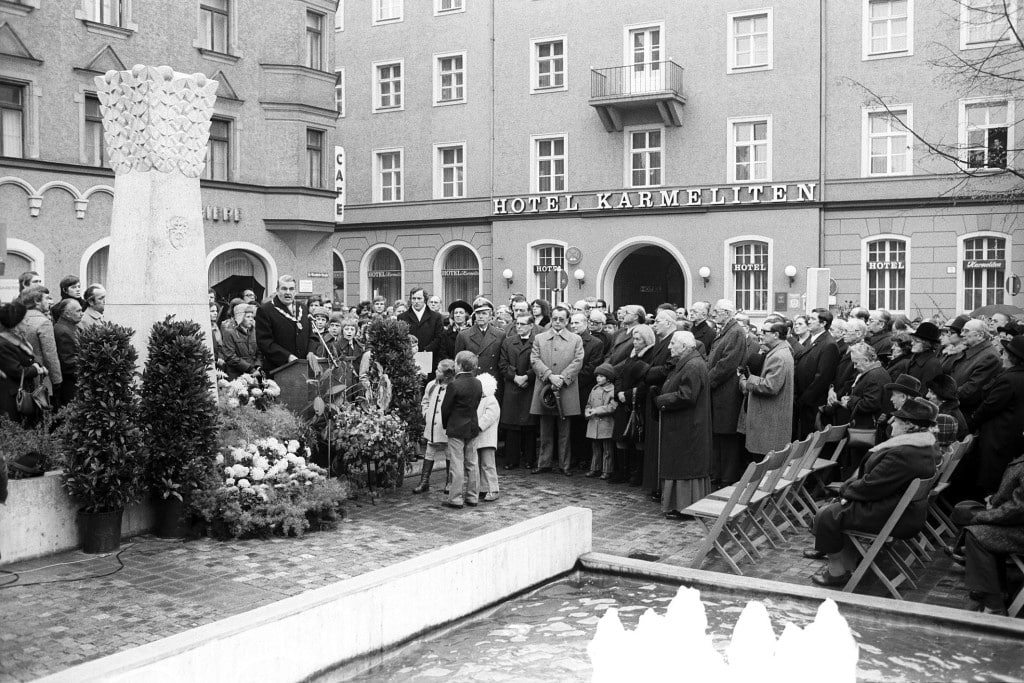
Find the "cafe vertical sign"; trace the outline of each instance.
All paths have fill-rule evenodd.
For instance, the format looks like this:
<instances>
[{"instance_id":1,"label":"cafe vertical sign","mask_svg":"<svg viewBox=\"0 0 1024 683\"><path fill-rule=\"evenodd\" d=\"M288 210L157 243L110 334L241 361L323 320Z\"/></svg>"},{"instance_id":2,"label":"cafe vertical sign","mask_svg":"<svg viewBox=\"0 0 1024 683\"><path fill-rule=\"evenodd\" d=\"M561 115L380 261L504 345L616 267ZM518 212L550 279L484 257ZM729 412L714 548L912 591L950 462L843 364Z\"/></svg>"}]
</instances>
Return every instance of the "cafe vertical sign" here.
<instances>
[{"instance_id":1,"label":"cafe vertical sign","mask_svg":"<svg viewBox=\"0 0 1024 683\"><path fill-rule=\"evenodd\" d=\"M339 146L335 146L334 153L334 181L336 194L335 205L335 222L343 222L345 202L345 152L343 147Z\"/></svg>"}]
</instances>

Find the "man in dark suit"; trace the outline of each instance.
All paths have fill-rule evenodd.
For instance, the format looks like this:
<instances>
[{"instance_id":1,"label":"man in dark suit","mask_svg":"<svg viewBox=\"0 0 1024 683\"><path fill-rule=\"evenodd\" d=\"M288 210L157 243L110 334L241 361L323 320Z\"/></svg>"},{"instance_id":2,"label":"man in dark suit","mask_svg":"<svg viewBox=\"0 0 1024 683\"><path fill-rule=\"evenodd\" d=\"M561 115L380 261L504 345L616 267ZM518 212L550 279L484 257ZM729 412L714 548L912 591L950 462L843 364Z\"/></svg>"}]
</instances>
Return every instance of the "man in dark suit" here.
<instances>
[{"instance_id":1,"label":"man in dark suit","mask_svg":"<svg viewBox=\"0 0 1024 683\"><path fill-rule=\"evenodd\" d=\"M888 365L892 352L892 314L885 309L870 310L867 325L867 334L864 340L874 347L879 359L883 365Z\"/></svg>"},{"instance_id":2,"label":"man in dark suit","mask_svg":"<svg viewBox=\"0 0 1024 683\"><path fill-rule=\"evenodd\" d=\"M742 438L737 429L742 399L738 378L740 367L745 364L748 347L746 330L735 321L735 302L723 299L716 302L711 314L718 332L708 351L709 384L711 389L712 442L711 478L714 485L730 485L736 482L742 474L745 464L742 448Z\"/></svg>"},{"instance_id":3,"label":"man in dark suit","mask_svg":"<svg viewBox=\"0 0 1024 683\"><path fill-rule=\"evenodd\" d=\"M660 415L654 404L654 398L661 393L662 387L672 369L669 363L671 356L669 347L674 334L677 330L678 315L674 309L662 308L657 311L652 327L657 338L652 351L650 366L644 376L637 396L644 401L646 432L652 437L645 439L643 464L640 473L642 490L650 493L654 500L660 500L661 488L658 478L658 468L660 444L655 436Z\"/></svg>"},{"instance_id":4,"label":"man in dark suit","mask_svg":"<svg viewBox=\"0 0 1024 683\"><path fill-rule=\"evenodd\" d=\"M492 303L484 297L478 297L473 304L474 324L459 333L456 342L456 352L467 350L472 352L478 357L477 368L477 373L485 372L490 373L496 380L499 376L498 361L501 345L504 338L504 333L492 324L494 309ZM499 393L497 397L500 403L501 397L501 388L499 384Z\"/></svg>"},{"instance_id":5,"label":"man in dark suit","mask_svg":"<svg viewBox=\"0 0 1024 683\"><path fill-rule=\"evenodd\" d=\"M432 365L434 369L440 359L437 350L444 325L444 320L440 314L430 309L426 305L427 296L423 288L413 288L409 295L411 307L396 318L408 325L410 334L416 336L419 350L433 353Z\"/></svg>"},{"instance_id":6,"label":"man in dark suit","mask_svg":"<svg viewBox=\"0 0 1024 683\"><path fill-rule=\"evenodd\" d=\"M951 374L957 385L957 396L961 410L966 418L971 429L978 428L973 422L973 413L985 400L985 391L989 385L1003 369L1000 353L992 346L991 337L984 322L973 318L964 324L961 336L966 347L962 354L953 364Z\"/></svg>"},{"instance_id":7,"label":"man in dark suit","mask_svg":"<svg viewBox=\"0 0 1024 683\"><path fill-rule=\"evenodd\" d=\"M581 406L585 404L596 382L595 371L602 361L604 354L604 344L588 330L588 313L578 312L571 315L570 330L582 339L584 350L583 364L578 376L579 395ZM590 453L589 443L586 437L587 419L582 415L571 417L571 449L576 466L582 468L589 465Z\"/></svg>"},{"instance_id":8,"label":"man in dark suit","mask_svg":"<svg viewBox=\"0 0 1024 683\"><path fill-rule=\"evenodd\" d=\"M309 331L310 323L301 304L296 301L297 283L291 275L284 275L278 279L278 291L274 297L257 308L255 319L256 340L266 369L273 370L295 360L306 357L308 350Z\"/></svg>"},{"instance_id":9,"label":"man in dark suit","mask_svg":"<svg viewBox=\"0 0 1024 683\"><path fill-rule=\"evenodd\" d=\"M448 437L447 454L450 466L451 480L449 497L444 502L445 506L461 509L465 505L474 506L478 505L479 463L476 446L476 437L480 434L477 412L482 396L482 385L474 375L477 368L476 355L468 351L461 351L454 357L459 372L446 389L441 409L442 423Z\"/></svg>"},{"instance_id":10,"label":"man in dark suit","mask_svg":"<svg viewBox=\"0 0 1024 683\"><path fill-rule=\"evenodd\" d=\"M715 328L710 324L708 319L710 308L710 303L705 301L699 301L693 303L689 312L689 318L693 325L691 330L696 340L702 343L705 349L709 349L716 336Z\"/></svg>"},{"instance_id":11,"label":"man in dark suit","mask_svg":"<svg viewBox=\"0 0 1024 683\"><path fill-rule=\"evenodd\" d=\"M827 309L819 308L813 310L808 317L808 328L810 335L805 343L806 351L796 359L794 375L795 405L794 411L795 425L794 439L802 439L815 430L815 421L819 408L827 403L829 387L833 384L839 359L838 346L829 331L834 316Z\"/></svg>"}]
</instances>

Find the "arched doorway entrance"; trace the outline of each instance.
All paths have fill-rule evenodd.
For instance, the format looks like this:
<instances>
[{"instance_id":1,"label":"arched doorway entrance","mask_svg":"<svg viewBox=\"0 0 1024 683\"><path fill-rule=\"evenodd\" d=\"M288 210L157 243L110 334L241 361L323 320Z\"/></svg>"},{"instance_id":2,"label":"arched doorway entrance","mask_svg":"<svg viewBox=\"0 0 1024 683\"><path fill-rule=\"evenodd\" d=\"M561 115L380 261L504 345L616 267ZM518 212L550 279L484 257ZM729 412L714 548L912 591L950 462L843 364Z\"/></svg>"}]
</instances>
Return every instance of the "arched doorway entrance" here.
<instances>
[{"instance_id":1,"label":"arched doorway entrance","mask_svg":"<svg viewBox=\"0 0 1024 683\"><path fill-rule=\"evenodd\" d=\"M612 291L614 306L633 304L642 305L646 311L651 312L661 303L669 302L679 305L687 305L684 274L678 260L664 248L653 245L644 245L634 250L624 256L616 269Z\"/></svg>"},{"instance_id":2,"label":"arched doorway entrance","mask_svg":"<svg viewBox=\"0 0 1024 683\"><path fill-rule=\"evenodd\" d=\"M208 285L216 291L218 300L223 304L235 298L241 298L244 291L248 289L254 291L258 301L262 301L270 283L266 265L258 255L244 249L237 248L224 251L214 257L208 267Z\"/></svg>"}]
</instances>

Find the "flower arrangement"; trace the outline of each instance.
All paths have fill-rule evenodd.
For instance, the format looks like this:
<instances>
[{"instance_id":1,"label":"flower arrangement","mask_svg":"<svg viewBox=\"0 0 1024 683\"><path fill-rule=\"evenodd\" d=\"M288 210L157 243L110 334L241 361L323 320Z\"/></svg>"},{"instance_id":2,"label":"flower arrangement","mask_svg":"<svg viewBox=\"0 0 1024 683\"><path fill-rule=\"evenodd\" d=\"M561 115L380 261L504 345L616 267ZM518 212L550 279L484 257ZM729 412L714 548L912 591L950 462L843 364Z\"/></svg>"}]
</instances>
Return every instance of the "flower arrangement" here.
<instances>
[{"instance_id":1,"label":"flower arrangement","mask_svg":"<svg viewBox=\"0 0 1024 683\"><path fill-rule=\"evenodd\" d=\"M276 398L280 396L281 390L278 384L264 375L261 371L243 374L233 380L229 380L224 372L218 370L218 386L220 399L228 408L236 408L242 405L252 405L260 410L265 410Z\"/></svg>"},{"instance_id":2,"label":"flower arrangement","mask_svg":"<svg viewBox=\"0 0 1024 683\"><path fill-rule=\"evenodd\" d=\"M401 458L410 449L409 436L404 422L396 411L385 411L378 406L361 402L339 405L334 413L330 436L332 445L342 459L342 472L366 471L368 479L371 471L375 472L379 481L392 482L397 479Z\"/></svg>"},{"instance_id":3,"label":"flower arrangement","mask_svg":"<svg viewBox=\"0 0 1024 683\"><path fill-rule=\"evenodd\" d=\"M311 451L298 440L283 441L270 437L239 447L232 447L216 456L216 484L196 496L192 509L209 524L212 535L220 537L241 537L268 536L272 534L301 535L313 525L331 524L339 518L341 504L348 497L345 484L327 478L325 470L307 461Z\"/></svg>"}]
</instances>

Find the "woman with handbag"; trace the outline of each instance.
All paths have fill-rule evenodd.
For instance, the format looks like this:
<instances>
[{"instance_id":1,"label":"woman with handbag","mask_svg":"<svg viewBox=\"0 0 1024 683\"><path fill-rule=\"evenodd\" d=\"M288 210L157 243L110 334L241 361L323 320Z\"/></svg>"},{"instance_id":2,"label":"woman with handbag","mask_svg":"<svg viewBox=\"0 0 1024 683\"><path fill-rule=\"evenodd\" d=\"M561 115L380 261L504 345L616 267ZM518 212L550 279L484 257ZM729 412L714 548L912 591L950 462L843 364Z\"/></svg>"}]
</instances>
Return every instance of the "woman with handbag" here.
<instances>
[{"instance_id":1,"label":"woman with handbag","mask_svg":"<svg viewBox=\"0 0 1024 683\"><path fill-rule=\"evenodd\" d=\"M869 344L861 342L850 347L849 352L856 374L849 394L840 398L830 398L830 407L834 412L833 424L850 423L848 447L841 457L841 465L844 475L857 468L867 451L875 444L877 423L884 409L886 392L885 385L890 382L889 374L879 361L876 350Z\"/></svg>"},{"instance_id":2,"label":"woman with handbag","mask_svg":"<svg viewBox=\"0 0 1024 683\"><path fill-rule=\"evenodd\" d=\"M609 481L616 483L628 481L633 485L641 485L642 450L644 439L644 404L641 392L644 377L650 365L656 338L653 328L644 324L631 327L632 350L629 356L615 366L616 373L615 390L618 406L614 414L615 422L613 437L616 442L616 455L621 460L614 465L613 476Z\"/></svg>"},{"instance_id":3,"label":"woman with handbag","mask_svg":"<svg viewBox=\"0 0 1024 683\"><path fill-rule=\"evenodd\" d=\"M0 304L0 413L8 416L13 420L23 422L33 420L38 414L31 394L36 388L37 378L46 375L46 370L42 365L35 363L32 346L14 330L25 317L27 310L24 305L18 303Z\"/></svg>"}]
</instances>

